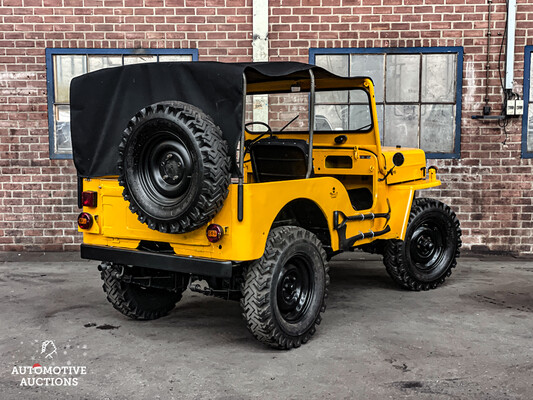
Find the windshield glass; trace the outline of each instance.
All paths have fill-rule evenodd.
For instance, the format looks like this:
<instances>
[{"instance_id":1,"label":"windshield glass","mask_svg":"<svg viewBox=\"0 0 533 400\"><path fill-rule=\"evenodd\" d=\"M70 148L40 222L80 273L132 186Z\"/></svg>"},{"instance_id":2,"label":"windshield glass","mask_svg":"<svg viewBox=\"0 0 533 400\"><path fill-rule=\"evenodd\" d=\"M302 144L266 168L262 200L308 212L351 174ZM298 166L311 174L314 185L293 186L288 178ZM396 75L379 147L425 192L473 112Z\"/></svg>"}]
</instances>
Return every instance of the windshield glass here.
<instances>
[{"instance_id":1,"label":"windshield glass","mask_svg":"<svg viewBox=\"0 0 533 400\"><path fill-rule=\"evenodd\" d=\"M315 103L315 120L314 129L316 133L336 131L359 132L368 132L372 127L372 118L369 95L365 90L360 89L349 90L327 91L316 92ZM309 93L290 93L247 96L247 102L246 123L257 121L266 122L274 132L304 132L309 131ZM248 132L260 133L268 130L264 125L256 124L247 126Z\"/></svg>"},{"instance_id":2,"label":"windshield glass","mask_svg":"<svg viewBox=\"0 0 533 400\"><path fill-rule=\"evenodd\" d=\"M372 117L369 97L366 91L359 89L348 91L329 91L316 93L315 118L315 131L367 131L372 128Z\"/></svg>"}]
</instances>

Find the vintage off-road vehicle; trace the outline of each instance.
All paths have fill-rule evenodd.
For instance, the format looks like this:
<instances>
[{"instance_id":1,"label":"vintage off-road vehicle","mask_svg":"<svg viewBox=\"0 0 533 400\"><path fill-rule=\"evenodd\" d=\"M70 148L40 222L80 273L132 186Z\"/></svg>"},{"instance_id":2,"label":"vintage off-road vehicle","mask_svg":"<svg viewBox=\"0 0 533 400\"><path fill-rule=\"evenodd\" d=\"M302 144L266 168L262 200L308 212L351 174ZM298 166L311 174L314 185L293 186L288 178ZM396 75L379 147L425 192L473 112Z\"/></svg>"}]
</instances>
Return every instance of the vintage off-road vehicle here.
<instances>
[{"instance_id":1,"label":"vintage off-road vehicle","mask_svg":"<svg viewBox=\"0 0 533 400\"><path fill-rule=\"evenodd\" d=\"M401 287L415 291L433 289L450 276L461 246L461 231L455 213L441 201L415 197L415 191L440 185L434 166L427 168L425 154L421 149L381 147L372 79L364 77L338 77L319 67L297 63L266 63L232 64L203 62L144 64L102 70L76 78L71 85L71 117L74 159L79 176L79 230L83 232L82 257L103 261L99 267L107 298L120 313L135 319L156 319L172 310L186 289L239 301L249 330L260 341L277 348L295 348L311 339L325 309L329 283L328 260L340 252L357 249L382 253L387 272ZM279 127L256 121L247 122L246 95L280 94L271 105L270 115ZM334 98L341 92L350 96L349 105L338 105ZM291 103L291 96L304 94L305 101Z\"/></svg>"}]
</instances>

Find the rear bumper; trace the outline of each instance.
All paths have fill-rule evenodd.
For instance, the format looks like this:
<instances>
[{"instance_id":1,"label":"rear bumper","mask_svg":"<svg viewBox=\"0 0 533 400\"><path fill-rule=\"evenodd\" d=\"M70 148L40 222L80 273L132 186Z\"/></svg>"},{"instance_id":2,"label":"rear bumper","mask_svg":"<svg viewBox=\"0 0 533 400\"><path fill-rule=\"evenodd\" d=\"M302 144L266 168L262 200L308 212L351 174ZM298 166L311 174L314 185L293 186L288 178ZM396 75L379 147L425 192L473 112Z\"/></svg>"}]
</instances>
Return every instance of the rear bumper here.
<instances>
[{"instance_id":1,"label":"rear bumper","mask_svg":"<svg viewBox=\"0 0 533 400\"><path fill-rule=\"evenodd\" d=\"M102 261L107 261L120 264L132 265L154 269L216 277L227 278L232 277L232 262L179 256L168 254L154 253L140 250L120 249L109 247L81 244L81 258Z\"/></svg>"}]
</instances>

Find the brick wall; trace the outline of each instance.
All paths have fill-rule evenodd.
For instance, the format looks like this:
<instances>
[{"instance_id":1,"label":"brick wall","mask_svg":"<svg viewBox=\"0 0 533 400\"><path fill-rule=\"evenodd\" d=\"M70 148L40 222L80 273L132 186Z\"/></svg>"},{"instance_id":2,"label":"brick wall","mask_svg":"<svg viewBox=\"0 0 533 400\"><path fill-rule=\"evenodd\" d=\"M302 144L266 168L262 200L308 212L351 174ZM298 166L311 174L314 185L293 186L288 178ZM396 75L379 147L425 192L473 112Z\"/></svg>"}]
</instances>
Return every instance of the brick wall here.
<instances>
[{"instance_id":1,"label":"brick wall","mask_svg":"<svg viewBox=\"0 0 533 400\"><path fill-rule=\"evenodd\" d=\"M252 0L0 0L0 250L44 250L49 251L76 250L81 239L76 230L75 171L71 160L49 160L45 56L45 47L96 48L198 48L200 60L252 61ZM470 116L481 113L484 98L487 14L487 0L270 0L270 59L308 62L308 48L464 46L463 107L461 137L461 158L457 160L432 160L439 168L443 186L430 194L442 199L457 209L463 227L465 247L473 250L533 254L533 208L532 161L520 158L521 119L515 119L503 130L494 122L473 121ZM505 0L495 0L493 5L490 71L490 104L496 114L501 109L502 97L497 69L499 46L505 23ZM520 0L518 6L516 40L515 91L522 93L524 45L533 45L533 4Z\"/></svg>"}]
</instances>

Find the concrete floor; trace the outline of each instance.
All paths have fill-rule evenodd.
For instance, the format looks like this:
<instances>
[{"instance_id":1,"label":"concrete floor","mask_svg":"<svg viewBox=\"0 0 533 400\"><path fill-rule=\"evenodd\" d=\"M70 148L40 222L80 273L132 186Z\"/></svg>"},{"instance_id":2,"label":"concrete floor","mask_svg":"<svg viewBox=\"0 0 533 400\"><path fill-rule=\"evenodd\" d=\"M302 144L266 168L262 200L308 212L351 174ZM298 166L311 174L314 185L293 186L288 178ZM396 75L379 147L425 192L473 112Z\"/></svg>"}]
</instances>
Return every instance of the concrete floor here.
<instances>
[{"instance_id":1,"label":"concrete floor","mask_svg":"<svg viewBox=\"0 0 533 400\"><path fill-rule=\"evenodd\" d=\"M138 322L126 319L105 300L95 262L81 261L51 262L39 257L29 262L20 260L0 263L0 398L5 399L382 399L388 398L445 399L533 399L533 261L462 258L455 273L444 286L432 292L414 293L397 289L388 277L379 259L357 254L348 254L332 260L330 296L323 322L313 339L306 346L290 351L275 351L261 345L247 333L238 304L186 292L183 300L169 316L156 321ZM44 366L85 366L88 374L79 376L77 387L20 387L22 375L13 375L13 366L31 366L37 362ZM49 360L39 353L44 340L54 340L59 353Z\"/></svg>"}]
</instances>

